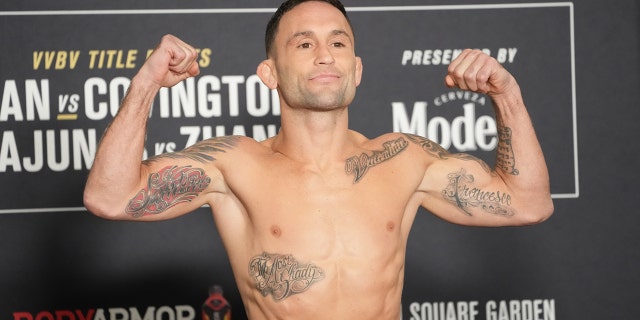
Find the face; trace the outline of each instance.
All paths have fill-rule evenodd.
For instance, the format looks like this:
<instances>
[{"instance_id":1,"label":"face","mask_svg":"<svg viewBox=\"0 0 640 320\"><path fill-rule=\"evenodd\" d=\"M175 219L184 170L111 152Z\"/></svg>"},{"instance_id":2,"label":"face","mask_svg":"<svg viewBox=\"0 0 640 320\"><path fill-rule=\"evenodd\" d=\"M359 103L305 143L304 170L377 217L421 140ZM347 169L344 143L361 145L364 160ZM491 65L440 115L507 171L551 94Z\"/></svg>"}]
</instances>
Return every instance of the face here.
<instances>
[{"instance_id":1,"label":"face","mask_svg":"<svg viewBox=\"0 0 640 320\"><path fill-rule=\"evenodd\" d=\"M355 89L360 83L362 68L360 58L355 56L353 34L347 21L340 11L326 3L312 1L301 4L285 14L281 19L275 39L273 55L260 66L258 74L269 87L277 89L285 104L290 107L318 110L329 110L348 106L355 94Z\"/></svg>"}]
</instances>

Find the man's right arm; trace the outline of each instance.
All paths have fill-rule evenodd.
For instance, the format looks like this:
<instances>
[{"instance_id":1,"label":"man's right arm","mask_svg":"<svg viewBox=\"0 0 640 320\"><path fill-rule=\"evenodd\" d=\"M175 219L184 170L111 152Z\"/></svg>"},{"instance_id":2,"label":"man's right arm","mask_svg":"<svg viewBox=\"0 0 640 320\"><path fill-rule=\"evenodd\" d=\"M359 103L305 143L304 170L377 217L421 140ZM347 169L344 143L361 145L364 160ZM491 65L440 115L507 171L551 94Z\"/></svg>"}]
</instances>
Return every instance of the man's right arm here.
<instances>
[{"instance_id":1,"label":"man's right arm","mask_svg":"<svg viewBox=\"0 0 640 320\"><path fill-rule=\"evenodd\" d=\"M163 38L159 45L134 77L118 113L105 132L99 146L85 187L84 202L87 209L96 215L112 219L130 219L141 215L129 212L135 205L137 197L141 195L162 192L162 190L152 190L151 184L156 177L171 179L171 175L192 175L205 174L202 169L193 168L185 161L173 161L171 166L167 166L167 161L154 161L146 163L141 163L144 147L148 116L155 96L162 87L170 87L185 79L200 74L196 60L197 56L195 49L173 36L168 35ZM195 209L190 206L182 206L185 211ZM198 203L191 205L197 207Z\"/></svg>"}]
</instances>

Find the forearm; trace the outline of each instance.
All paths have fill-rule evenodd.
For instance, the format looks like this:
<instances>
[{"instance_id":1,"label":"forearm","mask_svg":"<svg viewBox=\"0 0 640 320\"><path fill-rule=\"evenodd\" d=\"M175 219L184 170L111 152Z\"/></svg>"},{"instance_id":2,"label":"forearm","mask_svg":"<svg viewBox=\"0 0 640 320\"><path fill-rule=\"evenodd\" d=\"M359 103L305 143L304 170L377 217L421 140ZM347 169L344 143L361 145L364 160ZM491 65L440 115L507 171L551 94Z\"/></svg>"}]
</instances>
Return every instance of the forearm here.
<instances>
[{"instance_id":1,"label":"forearm","mask_svg":"<svg viewBox=\"0 0 640 320\"><path fill-rule=\"evenodd\" d=\"M527 110L523 102L519 87L515 82L510 89L499 95L491 96L495 107L499 138L497 150L495 171L502 178L510 192L524 209L533 211L537 215L552 210L548 172L543 153Z\"/></svg>"},{"instance_id":2,"label":"forearm","mask_svg":"<svg viewBox=\"0 0 640 320\"><path fill-rule=\"evenodd\" d=\"M141 164L144 148L146 132L146 125L153 100L160 87L134 77L129 88L118 113L107 129L100 143L86 184L84 197L86 206L95 214L103 216L115 217L123 212L125 202L140 183L141 171Z\"/></svg>"}]
</instances>

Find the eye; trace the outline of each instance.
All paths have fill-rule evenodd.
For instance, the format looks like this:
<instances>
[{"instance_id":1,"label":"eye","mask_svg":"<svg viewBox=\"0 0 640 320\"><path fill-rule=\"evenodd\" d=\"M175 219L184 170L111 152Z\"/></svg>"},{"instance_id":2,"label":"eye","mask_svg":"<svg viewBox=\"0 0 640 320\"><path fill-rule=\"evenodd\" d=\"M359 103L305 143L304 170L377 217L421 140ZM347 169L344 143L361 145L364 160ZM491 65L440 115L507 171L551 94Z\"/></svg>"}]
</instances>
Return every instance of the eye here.
<instances>
[{"instance_id":1,"label":"eye","mask_svg":"<svg viewBox=\"0 0 640 320\"><path fill-rule=\"evenodd\" d=\"M307 42L303 43L302 43L298 45L298 48L309 48L313 45L311 43Z\"/></svg>"},{"instance_id":2,"label":"eye","mask_svg":"<svg viewBox=\"0 0 640 320\"><path fill-rule=\"evenodd\" d=\"M334 47L339 47L337 48L346 47L346 45L344 43L340 42L336 42L331 45Z\"/></svg>"}]
</instances>

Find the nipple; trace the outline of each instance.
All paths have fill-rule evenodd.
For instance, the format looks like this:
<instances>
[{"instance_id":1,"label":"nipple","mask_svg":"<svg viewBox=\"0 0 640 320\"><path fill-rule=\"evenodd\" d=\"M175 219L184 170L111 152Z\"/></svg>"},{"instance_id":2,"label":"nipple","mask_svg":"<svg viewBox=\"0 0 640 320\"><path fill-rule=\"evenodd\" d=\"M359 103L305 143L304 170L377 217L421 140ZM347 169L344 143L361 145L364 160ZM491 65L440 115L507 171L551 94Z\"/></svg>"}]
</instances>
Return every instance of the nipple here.
<instances>
[{"instance_id":1,"label":"nipple","mask_svg":"<svg viewBox=\"0 0 640 320\"><path fill-rule=\"evenodd\" d=\"M272 225L270 229L271 234L275 237L278 238L281 236L282 232L280 228L276 225Z\"/></svg>"},{"instance_id":2,"label":"nipple","mask_svg":"<svg viewBox=\"0 0 640 320\"><path fill-rule=\"evenodd\" d=\"M386 225L386 227L387 231L391 232L394 231L395 227L395 223L392 221L388 221Z\"/></svg>"}]
</instances>

